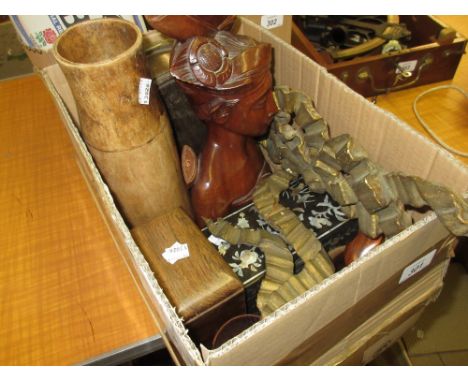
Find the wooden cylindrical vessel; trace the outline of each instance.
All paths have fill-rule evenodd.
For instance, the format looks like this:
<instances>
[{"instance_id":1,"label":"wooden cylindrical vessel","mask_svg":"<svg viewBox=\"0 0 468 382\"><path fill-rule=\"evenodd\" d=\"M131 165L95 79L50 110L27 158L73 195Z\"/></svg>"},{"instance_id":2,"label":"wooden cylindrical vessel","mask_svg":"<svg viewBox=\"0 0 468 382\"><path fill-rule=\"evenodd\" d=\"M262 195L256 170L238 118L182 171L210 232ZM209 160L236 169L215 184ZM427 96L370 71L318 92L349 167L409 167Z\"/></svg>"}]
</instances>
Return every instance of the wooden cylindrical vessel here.
<instances>
[{"instance_id":1,"label":"wooden cylindrical vessel","mask_svg":"<svg viewBox=\"0 0 468 382\"><path fill-rule=\"evenodd\" d=\"M176 207L182 207L186 212L191 213L188 195L182 178L179 159L166 112L159 99L154 85L150 87L149 104L139 102L140 78L152 78L147 68L142 48L142 34L136 25L120 19L100 19L81 23L65 31L57 41L53 49L54 55L68 82L76 102L80 121L80 130L99 168L115 197L125 218L131 226L136 226Z\"/></svg>"},{"instance_id":2,"label":"wooden cylindrical vessel","mask_svg":"<svg viewBox=\"0 0 468 382\"><path fill-rule=\"evenodd\" d=\"M138 148L126 151L105 152L89 147L90 151L106 181L110 189L114 191L119 209L133 228L173 209L178 206L190 214L189 200L179 168L179 160L171 128L166 119L161 122L159 134L148 143Z\"/></svg>"}]
</instances>

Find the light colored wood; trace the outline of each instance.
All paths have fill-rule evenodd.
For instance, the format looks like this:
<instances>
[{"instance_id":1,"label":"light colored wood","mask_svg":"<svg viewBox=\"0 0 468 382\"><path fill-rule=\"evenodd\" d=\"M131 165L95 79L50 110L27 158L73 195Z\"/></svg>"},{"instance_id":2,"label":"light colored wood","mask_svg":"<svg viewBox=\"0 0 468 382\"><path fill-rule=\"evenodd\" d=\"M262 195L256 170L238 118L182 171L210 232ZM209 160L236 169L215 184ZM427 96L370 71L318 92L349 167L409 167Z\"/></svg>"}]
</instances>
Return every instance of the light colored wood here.
<instances>
[{"instance_id":1,"label":"light colored wood","mask_svg":"<svg viewBox=\"0 0 468 382\"><path fill-rule=\"evenodd\" d=\"M54 56L67 80L76 103L80 122L79 128L100 171L114 196L122 214L130 226L142 224L157 216L177 207L181 207L191 214L189 196L182 177L179 158L167 115L157 94L155 86L150 87L148 104L141 104L139 98L139 85L142 78L151 78L146 66L142 46L142 34L136 25L124 20L111 18L92 20L77 24L60 35L53 49Z\"/></svg>"},{"instance_id":2,"label":"light colored wood","mask_svg":"<svg viewBox=\"0 0 468 382\"><path fill-rule=\"evenodd\" d=\"M103 177L114 196L116 204L130 227L137 226L148 222L154 218L170 211L177 207L182 207L190 216L192 212L188 193L182 177L179 158L177 153L172 130L168 120L165 118L161 120L159 131L155 138L146 144L134 149L123 151L105 152L88 147Z\"/></svg>"},{"instance_id":3,"label":"light colored wood","mask_svg":"<svg viewBox=\"0 0 468 382\"><path fill-rule=\"evenodd\" d=\"M179 315L185 322L185 326L195 343L200 343L210 348L216 332L223 324L232 318L246 313L245 299L243 286L230 267L223 259L188 215L182 209L178 208L166 214L162 215L143 225L138 226L131 230L132 235L145 257L159 284ZM169 248L173 248L176 243L187 245L188 252L181 254L165 253Z\"/></svg>"},{"instance_id":4,"label":"light colored wood","mask_svg":"<svg viewBox=\"0 0 468 382\"><path fill-rule=\"evenodd\" d=\"M35 75L0 83L0 336L0 365L53 365L74 364L158 334L156 325L120 254L117 250L87 188L74 158L74 151L51 98L39 77Z\"/></svg>"},{"instance_id":5,"label":"light colored wood","mask_svg":"<svg viewBox=\"0 0 468 382\"><path fill-rule=\"evenodd\" d=\"M86 143L96 149L107 152L123 151L141 147L155 138L159 131L161 119L168 117L160 115L161 105L155 94L155 89L150 90L151 96L148 104L142 105L139 101L139 83L141 78L150 78L145 63L142 48L142 34L136 25L123 19L97 19L78 24L66 30L58 39L52 50L55 58L67 80L78 108L80 123L80 130Z\"/></svg>"},{"instance_id":6,"label":"light colored wood","mask_svg":"<svg viewBox=\"0 0 468 382\"><path fill-rule=\"evenodd\" d=\"M418 102L418 109L422 117L443 142L460 151L468 152L468 100L455 90L444 89L426 96ZM464 54L453 80L430 84L387 94L377 98L377 106L389 111L432 140L432 139L419 123L412 109L412 105L415 98L424 91L439 85L450 84L456 85L468 92L468 57ZM466 37L468 33L468 16L436 16L437 19L450 26ZM457 159L468 165L468 159L455 155Z\"/></svg>"},{"instance_id":7,"label":"light colored wood","mask_svg":"<svg viewBox=\"0 0 468 382\"><path fill-rule=\"evenodd\" d=\"M215 305L228 298L243 291L242 284L216 250L206 239L203 234L189 217L182 209L174 209L174 210L132 230L132 235L142 251L165 293L173 304L182 318L188 321L199 315L203 314ZM173 264L163 256L164 252L177 242L188 245L188 256L178 260ZM245 313L240 309L237 314Z\"/></svg>"}]
</instances>

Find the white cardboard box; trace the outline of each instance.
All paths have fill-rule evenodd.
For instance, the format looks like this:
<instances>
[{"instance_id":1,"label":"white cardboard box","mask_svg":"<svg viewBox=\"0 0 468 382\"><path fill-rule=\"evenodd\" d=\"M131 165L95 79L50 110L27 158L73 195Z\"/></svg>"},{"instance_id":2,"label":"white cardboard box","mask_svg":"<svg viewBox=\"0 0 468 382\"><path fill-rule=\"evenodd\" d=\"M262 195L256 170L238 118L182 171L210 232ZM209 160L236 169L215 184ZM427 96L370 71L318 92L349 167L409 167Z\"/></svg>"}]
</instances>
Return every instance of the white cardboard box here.
<instances>
[{"instance_id":1,"label":"white cardboard box","mask_svg":"<svg viewBox=\"0 0 468 382\"><path fill-rule=\"evenodd\" d=\"M198 349L187 334L184 325L164 294L142 254L132 238L75 125L78 121L73 99L60 69L47 58L30 54L36 66L49 65L42 68L41 73L57 104L77 153L78 162L119 249L157 320L167 346L176 362L193 365L262 365L295 363L311 364L335 349L373 317L377 317L380 310L405 293L439 265L440 270L434 277L435 284L441 286L454 240L432 212L419 217L415 224L378 247L370 253L284 306L273 314L217 349ZM397 170L443 184L460 193L466 192L468 185L468 169L444 150L423 137L393 115L378 108L350 89L317 64L271 33L248 20L242 19L240 32L261 41L271 43L274 49L274 75L276 84L286 85L310 95L315 102L318 111L329 123L332 136L347 132L365 147L372 159L388 170ZM435 249L435 254L427 266L400 284L403 271ZM410 293L410 299L421 299L420 295Z\"/></svg>"}]
</instances>

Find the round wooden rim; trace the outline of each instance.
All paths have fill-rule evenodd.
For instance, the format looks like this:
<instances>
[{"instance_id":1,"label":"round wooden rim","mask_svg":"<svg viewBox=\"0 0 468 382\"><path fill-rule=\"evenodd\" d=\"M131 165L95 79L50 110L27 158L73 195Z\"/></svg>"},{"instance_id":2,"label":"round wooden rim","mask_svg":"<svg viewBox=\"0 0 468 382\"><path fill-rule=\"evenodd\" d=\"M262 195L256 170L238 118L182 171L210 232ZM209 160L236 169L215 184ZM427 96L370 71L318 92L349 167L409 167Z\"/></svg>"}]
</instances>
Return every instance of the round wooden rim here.
<instances>
[{"instance_id":1,"label":"round wooden rim","mask_svg":"<svg viewBox=\"0 0 468 382\"><path fill-rule=\"evenodd\" d=\"M140 29L134 24L129 21L120 19L111 18L109 19L95 19L81 22L73 26L60 35L53 47L53 54L56 60L62 65L70 67L75 67L88 68L104 66L120 61L134 54L142 45L143 37ZM58 46L63 39L72 31L76 28L80 28L93 23L97 24L116 23L121 23L133 29L136 33L136 38L133 44L126 50L112 58L91 63L80 63L71 61L63 57L58 51Z\"/></svg>"}]
</instances>

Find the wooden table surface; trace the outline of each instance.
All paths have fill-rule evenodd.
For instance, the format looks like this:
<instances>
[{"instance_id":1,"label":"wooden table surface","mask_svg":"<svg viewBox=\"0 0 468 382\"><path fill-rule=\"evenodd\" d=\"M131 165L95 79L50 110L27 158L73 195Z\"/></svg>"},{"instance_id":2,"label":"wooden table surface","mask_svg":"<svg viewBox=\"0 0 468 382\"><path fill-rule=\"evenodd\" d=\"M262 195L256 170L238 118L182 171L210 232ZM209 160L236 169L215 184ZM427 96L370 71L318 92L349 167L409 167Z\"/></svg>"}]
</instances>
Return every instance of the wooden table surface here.
<instances>
[{"instance_id":1,"label":"wooden table surface","mask_svg":"<svg viewBox=\"0 0 468 382\"><path fill-rule=\"evenodd\" d=\"M460 151L468 153L468 99L454 89L443 89L423 97L418 103L418 109L422 117L440 139L450 146ZM377 105L393 113L414 128L432 140L428 133L422 127L415 115L412 108L413 100L422 92L436 86L450 84L456 85L468 92L468 58L466 52L461 61L453 80L430 84L387 94L377 97ZM452 27L468 39L468 16L435 16L442 22ZM455 157L468 165L468 159L455 154Z\"/></svg>"},{"instance_id":2,"label":"wooden table surface","mask_svg":"<svg viewBox=\"0 0 468 382\"><path fill-rule=\"evenodd\" d=\"M76 163L73 148L51 97L38 75L0 82L0 332L0 365L52 365L75 364L158 335L158 329L123 260L117 250L101 217Z\"/></svg>"}]
</instances>

